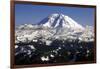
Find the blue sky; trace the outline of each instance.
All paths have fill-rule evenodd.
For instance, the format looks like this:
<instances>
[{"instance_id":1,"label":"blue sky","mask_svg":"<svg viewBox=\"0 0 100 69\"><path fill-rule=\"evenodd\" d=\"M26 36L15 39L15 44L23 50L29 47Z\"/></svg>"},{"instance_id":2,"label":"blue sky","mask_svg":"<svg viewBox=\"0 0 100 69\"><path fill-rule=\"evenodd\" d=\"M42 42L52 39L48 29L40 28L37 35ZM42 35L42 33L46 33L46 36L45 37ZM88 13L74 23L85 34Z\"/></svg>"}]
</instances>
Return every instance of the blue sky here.
<instances>
[{"instance_id":1,"label":"blue sky","mask_svg":"<svg viewBox=\"0 0 100 69\"><path fill-rule=\"evenodd\" d=\"M70 17L76 21L78 23L84 26L86 25L90 25L93 26L94 24L94 8L85 8L73 7L69 7L65 6L67 7L61 6L63 7L59 6L52 6L38 5L24 4L16 4L15 7L15 24L18 25L27 23L28 24L35 24L40 22L41 20L54 13L61 13Z\"/></svg>"}]
</instances>

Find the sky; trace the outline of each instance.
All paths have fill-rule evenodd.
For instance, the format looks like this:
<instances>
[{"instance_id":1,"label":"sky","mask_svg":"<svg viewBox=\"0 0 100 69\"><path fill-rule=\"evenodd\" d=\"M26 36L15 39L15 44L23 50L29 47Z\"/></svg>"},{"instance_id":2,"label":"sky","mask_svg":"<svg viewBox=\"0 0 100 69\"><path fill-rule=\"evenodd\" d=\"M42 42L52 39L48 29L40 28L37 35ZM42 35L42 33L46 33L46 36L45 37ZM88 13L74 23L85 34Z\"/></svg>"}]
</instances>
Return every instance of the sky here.
<instances>
[{"instance_id":1,"label":"sky","mask_svg":"<svg viewBox=\"0 0 100 69\"><path fill-rule=\"evenodd\" d=\"M70 17L78 23L84 26L89 25L90 26L94 26L94 10L95 12L94 8L80 8L82 7L78 8L80 7L75 7L61 6L53 6L39 5L25 4L15 4L15 25L26 24L36 24L40 22L42 20L50 15L55 13L59 13L60 14L61 13Z\"/></svg>"}]
</instances>

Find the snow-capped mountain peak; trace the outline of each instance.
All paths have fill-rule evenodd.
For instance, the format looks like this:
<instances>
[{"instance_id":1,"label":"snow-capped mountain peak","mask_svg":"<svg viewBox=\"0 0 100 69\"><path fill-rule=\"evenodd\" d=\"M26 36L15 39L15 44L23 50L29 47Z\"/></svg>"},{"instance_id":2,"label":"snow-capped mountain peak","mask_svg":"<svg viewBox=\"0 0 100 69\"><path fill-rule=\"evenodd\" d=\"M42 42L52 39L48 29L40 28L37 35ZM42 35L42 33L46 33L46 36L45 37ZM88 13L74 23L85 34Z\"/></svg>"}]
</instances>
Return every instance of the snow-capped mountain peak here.
<instances>
[{"instance_id":1,"label":"snow-capped mountain peak","mask_svg":"<svg viewBox=\"0 0 100 69\"><path fill-rule=\"evenodd\" d=\"M41 24L46 27L57 28L58 27L69 28L73 30L76 29L84 30L84 27L83 26L79 24L70 17L63 14L59 14L55 13L56 14L52 14L45 19L40 22L40 24ZM43 22L43 23L42 24L42 22Z\"/></svg>"},{"instance_id":2,"label":"snow-capped mountain peak","mask_svg":"<svg viewBox=\"0 0 100 69\"><path fill-rule=\"evenodd\" d=\"M62 39L66 40L69 39L67 40L72 39L78 39L84 41L91 41L89 40L93 41L94 37L94 33L93 35L94 32L92 28L93 27L88 26L85 28L81 25L75 21L70 17L63 14L59 14L55 13L57 14L52 14L41 21L38 25L38 22L37 25L27 24L21 25L17 27L16 32L16 42L20 41L19 40L23 42L28 41L26 40L31 41L36 41L41 38L42 38L43 41L48 41L47 43L47 45L49 41L51 44L51 40L58 39Z\"/></svg>"}]
</instances>

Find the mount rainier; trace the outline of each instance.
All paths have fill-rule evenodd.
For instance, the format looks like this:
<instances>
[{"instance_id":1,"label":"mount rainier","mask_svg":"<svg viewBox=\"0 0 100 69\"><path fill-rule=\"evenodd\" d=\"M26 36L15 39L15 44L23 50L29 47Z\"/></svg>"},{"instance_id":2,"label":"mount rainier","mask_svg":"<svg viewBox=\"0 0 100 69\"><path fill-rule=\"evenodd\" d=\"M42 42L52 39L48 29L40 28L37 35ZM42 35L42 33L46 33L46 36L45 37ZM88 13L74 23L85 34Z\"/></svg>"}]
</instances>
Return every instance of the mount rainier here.
<instances>
[{"instance_id":1,"label":"mount rainier","mask_svg":"<svg viewBox=\"0 0 100 69\"><path fill-rule=\"evenodd\" d=\"M93 35L94 31L93 28L90 26L88 26L84 27L75 21L70 17L63 14L51 14L51 15L45 18L41 21L38 23L34 25L35 24L26 24L20 25L15 27L15 43L23 42L27 42L34 41L32 42L39 40L37 39L42 39L40 40L47 42L45 43L50 44L50 42L51 42L56 39L63 40L69 40L69 41L78 39L78 40L82 41L86 41L86 42L90 41L94 41L94 33Z\"/></svg>"}]
</instances>

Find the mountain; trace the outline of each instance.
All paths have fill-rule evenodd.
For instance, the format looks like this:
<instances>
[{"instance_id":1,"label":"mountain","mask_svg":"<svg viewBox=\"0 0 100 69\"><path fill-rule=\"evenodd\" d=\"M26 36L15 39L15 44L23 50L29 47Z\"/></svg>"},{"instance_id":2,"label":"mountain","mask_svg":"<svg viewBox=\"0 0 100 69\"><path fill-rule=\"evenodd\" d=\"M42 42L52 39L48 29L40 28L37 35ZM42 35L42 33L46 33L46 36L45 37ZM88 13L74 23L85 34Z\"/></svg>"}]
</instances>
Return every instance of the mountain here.
<instances>
[{"instance_id":1,"label":"mountain","mask_svg":"<svg viewBox=\"0 0 100 69\"><path fill-rule=\"evenodd\" d=\"M30 29L34 28L34 25L30 24L24 24L17 26L14 28L19 29Z\"/></svg>"},{"instance_id":2,"label":"mountain","mask_svg":"<svg viewBox=\"0 0 100 69\"><path fill-rule=\"evenodd\" d=\"M41 21L40 21L39 25L42 25L46 27L55 28L63 28L61 27L70 29L75 30L77 29L84 30L84 27L83 26L79 24L70 17L62 14L59 14L55 13L57 14L52 14L46 18Z\"/></svg>"},{"instance_id":3,"label":"mountain","mask_svg":"<svg viewBox=\"0 0 100 69\"><path fill-rule=\"evenodd\" d=\"M47 44L51 43L51 41L56 40L54 39L65 40L74 40L79 39L81 41L87 41L85 42L89 41L93 41L94 39L94 32L92 27L90 26L88 26L84 27L75 21L70 17L62 14L51 14L51 15L45 18L41 21L38 23L36 24L38 25L28 24L20 25L16 27L15 36L15 43L19 43L20 41L23 42L38 41L36 40L40 39L44 42L47 42Z\"/></svg>"},{"instance_id":4,"label":"mountain","mask_svg":"<svg viewBox=\"0 0 100 69\"><path fill-rule=\"evenodd\" d=\"M45 18L38 23L34 25L35 24L26 24L20 25L15 27L15 41L14 45L15 49L15 60L16 60L15 64L19 65L25 64L23 65L30 64L45 64L69 62L69 63L71 62L72 63L82 61L90 61L94 60L94 53L93 55L94 49L94 31L92 26L88 26L84 27L75 21L70 17L62 14L51 14L51 15Z\"/></svg>"}]
</instances>

